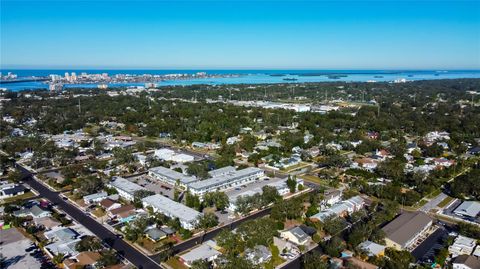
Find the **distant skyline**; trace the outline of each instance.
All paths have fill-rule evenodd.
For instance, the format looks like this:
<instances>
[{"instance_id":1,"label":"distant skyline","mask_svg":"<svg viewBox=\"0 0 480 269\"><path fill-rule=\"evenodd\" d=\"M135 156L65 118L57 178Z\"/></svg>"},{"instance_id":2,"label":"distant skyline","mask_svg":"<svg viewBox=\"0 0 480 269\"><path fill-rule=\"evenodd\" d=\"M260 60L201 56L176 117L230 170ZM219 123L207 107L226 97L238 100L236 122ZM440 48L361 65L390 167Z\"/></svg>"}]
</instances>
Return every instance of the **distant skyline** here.
<instances>
[{"instance_id":1,"label":"distant skyline","mask_svg":"<svg viewBox=\"0 0 480 269\"><path fill-rule=\"evenodd\" d=\"M126 1L86 1L66 0L46 1L0 0L0 69L232 69L449 69L480 69L480 1L253 1L199 1Z\"/></svg>"}]
</instances>

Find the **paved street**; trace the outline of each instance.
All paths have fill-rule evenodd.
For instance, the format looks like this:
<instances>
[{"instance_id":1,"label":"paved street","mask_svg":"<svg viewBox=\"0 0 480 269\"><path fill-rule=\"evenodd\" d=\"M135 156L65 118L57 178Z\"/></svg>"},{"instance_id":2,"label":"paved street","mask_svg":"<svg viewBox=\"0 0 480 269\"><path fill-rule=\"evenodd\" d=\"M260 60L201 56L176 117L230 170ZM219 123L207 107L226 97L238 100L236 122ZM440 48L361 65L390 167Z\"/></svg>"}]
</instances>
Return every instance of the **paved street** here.
<instances>
[{"instance_id":1,"label":"paved street","mask_svg":"<svg viewBox=\"0 0 480 269\"><path fill-rule=\"evenodd\" d=\"M438 204L442 202L443 200L447 198L447 195L442 192L434 198L429 201L418 210L425 212L429 212L432 209L436 208Z\"/></svg>"},{"instance_id":2,"label":"paved street","mask_svg":"<svg viewBox=\"0 0 480 269\"><path fill-rule=\"evenodd\" d=\"M79 209L61 198L58 193L52 191L34 179L29 172L24 169L21 170L28 173L28 177L24 178L24 181L30 185L34 189L43 197L54 203L64 211L88 229L114 249L120 254L133 264L139 268L149 269L152 268L161 268L161 266L121 239L116 237L112 232L102 225L94 220Z\"/></svg>"}]
</instances>

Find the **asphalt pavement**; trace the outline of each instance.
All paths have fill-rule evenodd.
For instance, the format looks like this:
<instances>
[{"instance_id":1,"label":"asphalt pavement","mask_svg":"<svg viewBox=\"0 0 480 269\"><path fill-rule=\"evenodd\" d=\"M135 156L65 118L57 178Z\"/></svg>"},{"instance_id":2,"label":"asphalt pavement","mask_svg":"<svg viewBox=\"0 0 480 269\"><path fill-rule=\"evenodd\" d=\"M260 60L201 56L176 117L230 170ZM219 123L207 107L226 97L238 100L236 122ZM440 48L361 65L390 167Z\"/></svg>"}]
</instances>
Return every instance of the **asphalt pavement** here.
<instances>
[{"instance_id":1,"label":"asphalt pavement","mask_svg":"<svg viewBox=\"0 0 480 269\"><path fill-rule=\"evenodd\" d=\"M146 256L136 249L118 237L104 226L93 219L76 207L61 198L58 193L52 191L32 177L30 173L27 170L28 176L23 179L27 183L40 194L40 196L49 200L60 208L73 218L92 232L112 248L138 268L145 269L154 269L162 268L159 264L155 263L152 259Z\"/></svg>"}]
</instances>

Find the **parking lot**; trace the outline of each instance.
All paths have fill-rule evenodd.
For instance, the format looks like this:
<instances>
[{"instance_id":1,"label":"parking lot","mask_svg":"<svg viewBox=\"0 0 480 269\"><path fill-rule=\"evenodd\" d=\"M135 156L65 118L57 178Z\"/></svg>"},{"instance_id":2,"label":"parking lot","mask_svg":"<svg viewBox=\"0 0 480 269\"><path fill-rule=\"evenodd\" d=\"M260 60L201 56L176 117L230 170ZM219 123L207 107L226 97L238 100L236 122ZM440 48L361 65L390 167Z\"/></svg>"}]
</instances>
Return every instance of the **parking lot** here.
<instances>
[{"instance_id":1,"label":"parking lot","mask_svg":"<svg viewBox=\"0 0 480 269\"><path fill-rule=\"evenodd\" d=\"M435 257L436 252L443 247L443 243L448 236L448 231L443 227L439 227L436 230L414 249L411 253L415 257L417 261L429 263L433 262Z\"/></svg>"},{"instance_id":2,"label":"parking lot","mask_svg":"<svg viewBox=\"0 0 480 269\"><path fill-rule=\"evenodd\" d=\"M172 199L174 198L174 186L164 183L152 178L146 174L142 175L128 178L128 180L137 184L147 189L147 190L155 192L156 194L160 194Z\"/></svg>"},{"instance_id":3,"label":"parking lot","mask_svg":"<svg viewBox=\"0 0 480 269\"><path fill-rule=\"evenodd\" d=\"M11 228L6 230L0 230L0 238L1 240L0 251L5 259L3 268L15 269L36 268L46 269L49 268L55 268L54 264L50 260L36 245L22 234L15 228Z\"/></svg>"}]
</instances>

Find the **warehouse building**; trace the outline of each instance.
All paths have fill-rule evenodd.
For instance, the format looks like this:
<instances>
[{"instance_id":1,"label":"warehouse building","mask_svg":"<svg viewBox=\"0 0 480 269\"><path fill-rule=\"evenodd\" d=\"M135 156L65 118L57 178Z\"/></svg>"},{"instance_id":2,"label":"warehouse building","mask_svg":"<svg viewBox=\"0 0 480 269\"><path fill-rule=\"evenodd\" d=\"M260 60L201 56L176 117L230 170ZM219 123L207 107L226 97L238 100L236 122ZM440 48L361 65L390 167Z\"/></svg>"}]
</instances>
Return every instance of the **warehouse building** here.
<instances>
[{"instance_id":1,"label":"warehouse building","mask_svg":"<svg viewBox=\"0 0 480 269\"><path fill-rule=\"evenodd\" d=\"M194 229L196 224L198 220L198 217L202 215L201 213L193 209L182 204L169 199L159 194L149 196L142 199L143 207L148 207L149 206L153 208L154 212L159 212L171 218L178 218L180 222L182 227L186 229Z\"/></svg>"}]
</instances>

